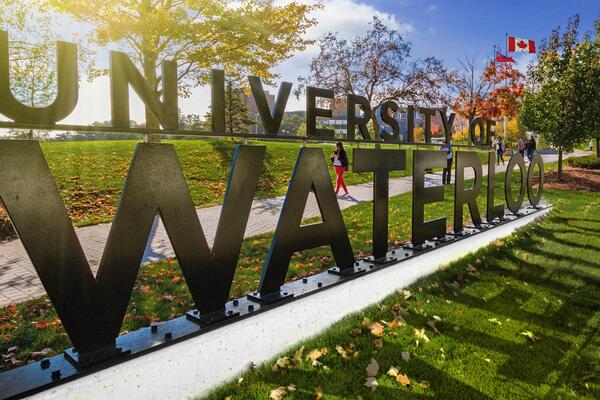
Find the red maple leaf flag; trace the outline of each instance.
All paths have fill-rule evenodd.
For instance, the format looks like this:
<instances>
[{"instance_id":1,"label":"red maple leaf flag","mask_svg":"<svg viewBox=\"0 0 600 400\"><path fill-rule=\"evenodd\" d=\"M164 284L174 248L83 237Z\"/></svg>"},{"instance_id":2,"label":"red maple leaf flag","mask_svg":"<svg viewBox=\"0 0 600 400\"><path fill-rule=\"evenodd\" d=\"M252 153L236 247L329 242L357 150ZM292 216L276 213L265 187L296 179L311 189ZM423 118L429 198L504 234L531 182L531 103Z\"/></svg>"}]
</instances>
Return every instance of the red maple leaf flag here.
<instances>
[{"instance_id":1,"label":"red maple leaf flag","mask_svg":"<svg viewBox=\"0 0 600 400\"><path fill-rule=\"evenodd\" d=\"M508 40L508 52L520 52L535 53L536 51L535 45L535 41L533 40L518 38L509 35Z\"/></svg>"},{"instance_id":2,"label":"red maple leaf flag","mask_svg":"<svg viewBox=\"0 0 600 400\"><path fill-rule=\"evenodd\" d=\"M499 52L496 52L496 62L503 63L514 63L515 61L512 57L506 56Z\"/></svg>"}]
</instances>

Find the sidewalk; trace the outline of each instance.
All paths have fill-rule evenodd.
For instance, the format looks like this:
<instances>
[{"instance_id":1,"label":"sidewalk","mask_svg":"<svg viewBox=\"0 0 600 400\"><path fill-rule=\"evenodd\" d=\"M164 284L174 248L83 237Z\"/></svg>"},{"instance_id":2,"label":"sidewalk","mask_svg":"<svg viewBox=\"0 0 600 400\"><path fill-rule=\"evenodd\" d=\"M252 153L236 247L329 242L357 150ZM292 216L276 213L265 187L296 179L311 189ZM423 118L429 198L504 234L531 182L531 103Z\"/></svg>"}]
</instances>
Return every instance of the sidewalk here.
<instances>
[{"instance_id":1,"label":"sidewalk","mask_svg":"<svg viewBox=\"0 0 600 400\"><path fill-rule=\"evenodd\" d=\"M10 304L14 304L35 298L46 293L21 243L18 239L0 244L0 307ZM245 238L275 230L284 199L284 195L276 198L255 200L252 206L248 223L245 233ZM92 269L95 273L99 265L110 228L110 222L76 229L76 233ZM150 236L143 259L143 264L175 256L162 223L157 217L154 228ZM205 208L198 208L197 212L209 244L212 246L221 210L221 205ZM343 209L353 206L359 203L372 200L372 182L349 186L350 196L338 198L339 205ZM412 177L407 177L390 179L389 186L389 197L412 191ZM314 195L310 194L304 217L309 218L320 215L319 209ZM426 186L441 185L441 172L426 176ZM544 163L556 161L558 155L543 155ZM473 171L468 168L465 172L465 179L473 179ZM504 172L507 165L496 167L496 172ZM587 153L577 152L565 156L570 157ZM483 175L487 176L487 165L483 165Z\"/></svg>"}]
</instances>

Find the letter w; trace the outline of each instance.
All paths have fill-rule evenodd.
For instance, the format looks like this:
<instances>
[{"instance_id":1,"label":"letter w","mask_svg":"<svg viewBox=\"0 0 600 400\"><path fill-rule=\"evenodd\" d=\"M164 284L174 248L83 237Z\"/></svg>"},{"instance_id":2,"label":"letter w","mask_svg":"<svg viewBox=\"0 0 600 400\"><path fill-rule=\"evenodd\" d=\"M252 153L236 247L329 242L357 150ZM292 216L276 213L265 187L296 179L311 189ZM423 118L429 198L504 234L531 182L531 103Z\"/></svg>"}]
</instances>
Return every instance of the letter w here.
<instances>
[{"instance_id":1,"label":"letter w","mask_svg":"<svg viewBox=\"0 0 600 400\"><path fill-rule=\"evenodd\" d=\"M169 144L138 144L136 148L96 278L92 274L40 147L36 141L2 140L0 144L0 195L25 248L75 348L81 353L113 346L120 329L137 275L154 218L158 212L162 219L197 308L202 312L218 311L223 308L228 298L265 151L265 146L238 146L234 155L223 206L212 251L209 247L198 218L173 146Z\"/></svg>"}]
</instances>

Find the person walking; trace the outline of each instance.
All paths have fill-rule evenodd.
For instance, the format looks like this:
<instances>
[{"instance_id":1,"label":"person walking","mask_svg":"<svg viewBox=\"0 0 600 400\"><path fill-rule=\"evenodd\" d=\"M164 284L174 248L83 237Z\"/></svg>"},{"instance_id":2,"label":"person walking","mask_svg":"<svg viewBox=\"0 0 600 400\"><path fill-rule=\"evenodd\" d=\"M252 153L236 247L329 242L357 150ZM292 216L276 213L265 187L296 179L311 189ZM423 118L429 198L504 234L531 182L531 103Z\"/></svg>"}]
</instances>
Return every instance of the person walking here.
<instances>
[{"instance_id":1,"label":"person walking","mask_svg":"<svg viewBox=\"0 0 600 400\"><path fill-rule=\"evenodd\" d=\"M525 139L524 141L522 137L519 140L517 147L518 152L520 153L522 157L525 157L525 153L526 145Z\"/></svg>"},{"instance_id":2,"label":"person walking","mask_svg":"<svg viewBox=\"0 0 600 400\"><path fill-rule=\"evenodd\" d=\"M495 138L493 143L497 154L497 165L500 165L500 162L502 162L502 165L505 165L503 156L505 149L505 145L503 140L502 137L498 137L496 138Z\"/></svg>"},{"instance_id":3,"label":"person walking","mask_svg":"<svg viewBox=\"0 0 600 400\"><path fill-rule=\"evenodd\" d=\"M532 161L536 148L536 142L533 136L534 135L530 135L526 145L526 147L527 157L530 163Z\"/></svg>"},{"instance_id":4,"label":"person walking","mask_svg":"<svg viewBox=\"0 0 600 400\"><path fill-rule=\"evenodd\" d=\"M453 160L453 155L452 148L450 144L449 143L448 145L446 140L444 140L442 146L440 147L440 151L445 151L447 154L447 164L446 168L443 169L443 184L450 184L451 180L451 171Z\"/></svg>"},{"instance_id":5,"label":"person walking","mask_svg":"<svg viewBox=\"0 0 600 400\"><path fill-rule=\"evenodd\" d=\"M341 187L345 190L344 196L349 194L348 190L345 183L343 176L345 172L349 169L349 164L346 152L344 149L342 142L336 142L336 149L331 157L337 178L336 183L336 188L335 192L337 196Z\"/></svg>"}]
</instances>

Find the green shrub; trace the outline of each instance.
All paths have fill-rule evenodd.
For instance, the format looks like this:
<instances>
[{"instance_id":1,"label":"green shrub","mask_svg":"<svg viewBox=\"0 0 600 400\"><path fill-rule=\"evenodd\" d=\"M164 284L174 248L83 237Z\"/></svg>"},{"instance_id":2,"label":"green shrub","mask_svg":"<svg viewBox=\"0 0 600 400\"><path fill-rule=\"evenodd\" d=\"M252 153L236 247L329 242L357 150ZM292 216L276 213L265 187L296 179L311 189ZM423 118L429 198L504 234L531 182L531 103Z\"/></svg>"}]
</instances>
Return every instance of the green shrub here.
<instances>
[{"instance_id":1,"label":"green shrub","mask_svg":"<svg viewBox=\"0 0 600 400\"><path fill-rule=\"evenodd\" d=\"M572 167L578 168L595 169L600 169L600 158L592 155L587 156L568 159L568 165Z\"/></svg>"}]
</instances>

